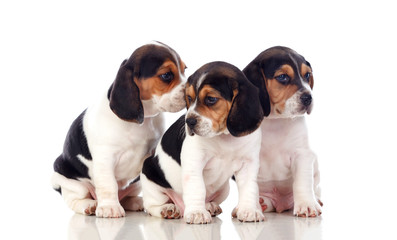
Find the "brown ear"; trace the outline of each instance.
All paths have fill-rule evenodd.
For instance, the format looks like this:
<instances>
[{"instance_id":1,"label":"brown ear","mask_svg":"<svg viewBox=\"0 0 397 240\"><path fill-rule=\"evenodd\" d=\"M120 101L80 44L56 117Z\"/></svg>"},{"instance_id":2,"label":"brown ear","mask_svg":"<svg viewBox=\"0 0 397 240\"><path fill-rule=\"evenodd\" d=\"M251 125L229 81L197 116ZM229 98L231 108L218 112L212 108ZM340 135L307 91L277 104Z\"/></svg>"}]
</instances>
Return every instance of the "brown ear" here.
<instances>
[{"instance_id":1,"label":"brown ear","mask_svg":"<svg viewBox=\"0 0 397 240\"><path fill-rule=\"evenodd\" d=\"M271 110L270 99L266 86L262 72L258 62L253 62L247 65L247 66L243 71L243 72L249 81L255 85L259 90L259 96L264 115L264 116L268 116L269 115Z\"/></svg>"},{"instance_id":2,"label":"brown ear","mask_svg":"<svg viewBox=\"0 0 397 240\"><path fill-rule=\"evenodd\" d=\"M108 95L110 108L120 119L128 121L135 122L141 124L144 119L144 112L142 103L140 99L140 94L138 86L134 83L133 69L129 68L126 64L127 60L124 60L120 67L116 78L109 90Z\"/></svg>"},{"instance_id":3,"label":"brown ear","mask_svg":"<svg viewBox=\"0 0 397 240\"><path fill-rule=\"evenodd\" d=\"M313 89L314 81L313 75L312 77L311 75L309 82L310 88Z\"/></svg>"},{"instance_id":4,"label":"brown ear","mask_svg":"<svg viewBox=\"0 0 397 240\"><path fill-rule=\"evenodd\" d=\"M234 136L244 136L256 130L259 126L264 116L260 100L259 95L258 89L244 77L244 81L239 81L238 86L238 91L233 101L227 120L227 127L230 133Z\"/></svg>"}]
</instances>

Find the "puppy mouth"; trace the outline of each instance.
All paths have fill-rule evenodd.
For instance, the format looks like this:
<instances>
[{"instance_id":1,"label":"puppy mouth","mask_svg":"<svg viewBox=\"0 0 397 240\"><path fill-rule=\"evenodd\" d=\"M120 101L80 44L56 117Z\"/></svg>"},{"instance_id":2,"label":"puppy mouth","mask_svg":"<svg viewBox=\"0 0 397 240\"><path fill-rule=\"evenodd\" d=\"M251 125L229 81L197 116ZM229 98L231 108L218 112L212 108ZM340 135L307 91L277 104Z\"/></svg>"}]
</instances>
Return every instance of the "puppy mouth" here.
<instances>
[{"instance_id":1,"label":"puppy mouth","mask_svg":"<svg viewBox=\"0 0 397 240\"><path fill-rule=\"evenodd\" d=\"M297 112L295 113L298 115L304 115L305 113L310 114L312 110L312 105L308 105L310 106L301 106Z\"/></svg>"},{"instance_id":2,"label":"puppy mouth","mask_svg":"<svg viewBox=\"0 0 397 240\"><path fill-rule=\"evenodd\" d=\"M192 128L187 127L187 132L190 136L194 136L195 134L194 130L190 129Z\"/></svg>"}]
</instances>

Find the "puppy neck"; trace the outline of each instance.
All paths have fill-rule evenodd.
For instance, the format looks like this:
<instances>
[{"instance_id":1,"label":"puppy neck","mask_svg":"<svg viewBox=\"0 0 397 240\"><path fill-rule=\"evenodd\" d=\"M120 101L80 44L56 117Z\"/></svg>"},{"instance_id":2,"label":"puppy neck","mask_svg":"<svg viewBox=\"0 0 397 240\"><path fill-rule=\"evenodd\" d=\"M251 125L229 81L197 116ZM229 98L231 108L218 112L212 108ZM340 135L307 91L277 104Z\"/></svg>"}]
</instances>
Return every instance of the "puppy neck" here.
<instances>
[{"instance_id":1,"label":"puppy neck","mask_svg":"<svg viewBox=\"0 0 397 240\"><path fill-rule=\"evenodd\" d=\"M301 118L305 116L305 113L299 114L289 114L281 113L283 114L276 113L273 109L270 114L268 114L270 115L264 118L267 119L290 119L292 120L297 118Z\"/></svg>"},{"instance_id":2,"label":"puppy neck","mask_svg":"<svg viewBox=\"0 0 397 240\"><path fill-rule=\"evenodd\" d=\"M149 118L157 116L160 112L160 111L157 107L153 100L154 99L149 99L151 100L142 100L141 99L144 110L144 118Z\"/></svg>"}]
</instances>

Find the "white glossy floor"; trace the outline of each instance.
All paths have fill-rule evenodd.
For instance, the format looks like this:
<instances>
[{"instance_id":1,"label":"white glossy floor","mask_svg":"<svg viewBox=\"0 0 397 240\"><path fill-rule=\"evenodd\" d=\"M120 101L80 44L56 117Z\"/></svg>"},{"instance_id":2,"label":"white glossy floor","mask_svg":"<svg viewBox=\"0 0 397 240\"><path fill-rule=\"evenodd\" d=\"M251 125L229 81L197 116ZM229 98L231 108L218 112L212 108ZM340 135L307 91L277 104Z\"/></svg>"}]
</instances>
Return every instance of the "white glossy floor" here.
<instances>
[{"instance_id":1,"label":"white glossy floor","mask_svg":"<svg viewBox=\"0 0 397 240\"><path fill-rule=\"evenodd\" d=\"M393 206L394 199L384 195L391 200L390 206L386 207L386 199L381 199L372 193L365 198L366 191L361 192L359 186L356 190L346 191L347 188L336 191L341 185L329 188L323 199L324 203L323 214L317 218L298 218L293 216L291 212L279 213L265 213L266 221L258 223L242 223L230 217L231 212L237 201L237 192L235 186L231 185L231 191L228 199L221 206L224 212L214 219L213 223L206 225L189 225L180 220L168 220L152 217L143 212L127 212L126 218L114 219L106 219L76 214L69 210L61 197L47 185L41 181L43 176L32 179L31 183L43 186L38 189L26 188L25 193L14 199L1 198L4 208L2 212L2 224L0 234L1 240L5 236L9 239L67 239L74 240L99 239L103 240L120 239L149 240L171 240L175 239L188 240L200 239L204 240L265 239L289 240L308 239L312 240L331 239L397 239L396 220L396 210ZM339 191L342 195L336 196Z\"/></svg>"},{"instance_id":2,"label":"white glossy floor","mask_svg":"<svg viewBox=\"0 0 397 240\"><path fill-rule=\"evenodd\" d=\"M97 218L94 216L85 216L78 214L74 214L67 210L69 213L54 219L54 225L57 220L65 225L58 227L58 237L64 237L70 239L123 239L146 240L173 240L171 239L190 240L201 239L206 240L231 239L322 239L323 230L322 232L323 217L305 219L294 217L290 211L282 214L272 213L266 214L266 221L258 223L242 223L237 220L230 217L232 208L231 201L227 201L222 205L224 212L214 219L211 224L203 225L190 225L185 223L182 219L174 220L167 220L149 216L143 212L127 212L126 218L114 219L109 219ZM235 199L235 190L232 186L232 194L228 200ZM66 206L60 206L62 211L66 209ZM67 216L70 212L70 216L66 217Z\"/></svg>"},{"instance_id":3,"label":"white glossy floor","mask_svg":"<svg viewBox=\"0 0 397 240\"><path fill-rule=\"evenodd\" d=\"M322 239L322 234L321 225L322 219L301 219L292 217L290 213L280 214L273 213L267 215L267 221L260 223L242 223L236 220L229 219L225 216L220 218L214 218L213 224L203 225L193 225L185 224L183 220L165 220L157 218L149 217L144 213L128 213L126 218L116 219L102 219L94 217L88 217L77 214L71 217L68 227L68 235L69 239L127 239L142 240L157 239L161 240L170 239L190 240L199 239L265 239Z\"/></svg>"}]
</instances>

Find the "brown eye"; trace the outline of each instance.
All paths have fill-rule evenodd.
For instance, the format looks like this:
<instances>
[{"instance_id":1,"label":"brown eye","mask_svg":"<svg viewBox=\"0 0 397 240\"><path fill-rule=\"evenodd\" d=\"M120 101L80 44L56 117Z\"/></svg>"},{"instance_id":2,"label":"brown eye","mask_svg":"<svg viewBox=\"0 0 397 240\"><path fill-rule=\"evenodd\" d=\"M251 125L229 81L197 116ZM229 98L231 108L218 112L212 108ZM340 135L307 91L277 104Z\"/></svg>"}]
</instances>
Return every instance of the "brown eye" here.
<instances>
[{"instance_id":1,"label":"brown eye","mask_svg":"<svg viewBox=\"0 0 397 240\"><path fill-rule=\"evenodd\" d=\"M192 97L191 96L187 96L188 102L190 105L192 101Z\"/></svg>"},{"instance_id":2,"label":"brown eye","mask_svg":"<svg viewBox=\"0 0 397 240\"><path fill-rule=\"evenodd\" d=\"M174 76L172 72L167 72L167 73L160 75L160 77L163 81L167 83L171 82L174 78Z\"/></svg>"},{"instance_id":3,"label":"brown eye","mask_svg":"<svg viewBox=\"0 0 397 240\"><path fill-rule=\"evenodd\" d=\"M311 73L309 72L304 75L304 80L307 82L309 82L311 75Z\"/></svg>"},{"instance_id":4,"label":"brown eye","mask_svg":"<svg viewBox=\"0 0 397 240\"><path fill-rule=\"evenodd\" d=\"M209 96L207 96L204 101L204 102L207 106L211 106L215 104L216 104L216 103L218 100L218 98Z\"/></svg>"},{"instance_id":5,"label":"brown eye","mask_svg":"<svg viewBox=\"0 0 397 240\"><path fill-rule=\"evenodd\" d=\"M287 84L290 80L290 77L286 74L282 74L275 77L275 79L281 83L283 84Z\"/></svg>"}]
</instances>

